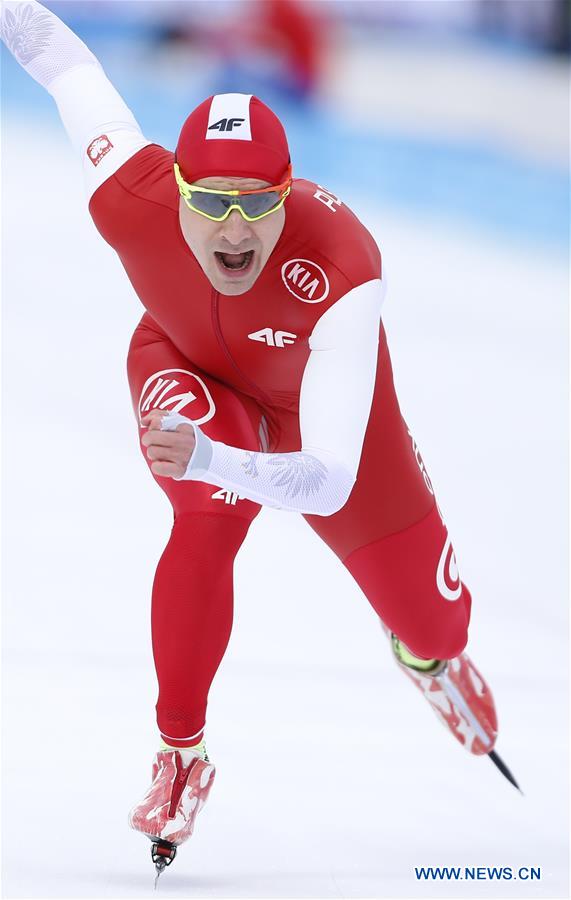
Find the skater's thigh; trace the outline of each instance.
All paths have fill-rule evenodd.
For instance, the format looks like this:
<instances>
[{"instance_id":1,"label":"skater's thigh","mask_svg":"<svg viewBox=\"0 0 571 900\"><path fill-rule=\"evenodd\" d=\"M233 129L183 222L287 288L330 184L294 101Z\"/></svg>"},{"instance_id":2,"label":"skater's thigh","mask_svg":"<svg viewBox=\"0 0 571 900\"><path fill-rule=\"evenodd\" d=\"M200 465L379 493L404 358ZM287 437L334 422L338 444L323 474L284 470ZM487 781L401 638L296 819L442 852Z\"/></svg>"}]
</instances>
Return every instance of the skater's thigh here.
<instances>
[{"instance_id":1,"label":"skater's thigh","mask_svg":"<svg viewBox=\"0 0 571 900\"><path fill-rule=\"evenodd\" d=\"M329 517L306 516L308 523L343 561L356 549L407 528L427 515L435 504L433 490L416 445L401 414L393 382L391 362L385 336L382 329L375 387L371 412L366 432L356 483L346 504L339 512ZM340 422L344 411L340 410Z\"/></svg>"},{"instance_id":2,"label":"skater's thigh","mask_svg":"<svg viewBox=\"0 0 571 900\"><path fill-rule=\"evenodd\" d=\"M139 441L144 433L140 419L152 409L178 412L197 423L209 438L252 450L260 450L260 427L262 412L254 401L204 372L185 357L162 332L149 316L145 315L134 333L128 353L127 368L133 406L139 428ZM176 515L199 511L252 519L260 509L258 505L235 494L201 482L181 481L155 475L151 470L145 447L139 444L153 477L170 499Z\"/></svg>"},{"instance_id":3,"label":"skater's thigh","mask_svg":"<svg viewBox=\"0 0 571 900\"><path fill-rule=\"evenodd\" d=\"M438 508L431 483L416 445L401 415L393 384L389 354L384 339L381 344L374 399L356 483L347 504L337 513L329 517L307 516L308 523L343 561L383 621L419 656L449 658L460 652L466 643L470 609L470 594L461 581L452 545Z\"/></svg>"}]
</instances>

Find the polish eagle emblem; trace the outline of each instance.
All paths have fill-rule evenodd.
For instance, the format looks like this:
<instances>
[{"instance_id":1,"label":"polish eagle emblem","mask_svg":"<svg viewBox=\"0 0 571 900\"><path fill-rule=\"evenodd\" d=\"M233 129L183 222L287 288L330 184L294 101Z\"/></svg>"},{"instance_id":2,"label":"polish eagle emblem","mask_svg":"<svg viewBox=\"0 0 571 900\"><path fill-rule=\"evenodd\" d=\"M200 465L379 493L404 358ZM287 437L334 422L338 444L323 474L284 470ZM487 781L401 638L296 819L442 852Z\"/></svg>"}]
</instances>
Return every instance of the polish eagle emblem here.
<instances>
[{"instance_id":1,"label":"polish eagle emblem","mask_svg":"<svg viewBox=\"0 0 571 900\"><path fill-rule=\"evenodd\" d=\"M294 498L300 494L304 497L317 493L326 478L327 471L325 466L322 462L308 454L298 452L286 454L276 454L269 457L268 464L275 468L275 472L271 476L272 483L277 486L284 486L286 495Z\"/></svg>"},{"instance_id":2,"label":"polish eagle emblem","mask_svg":"<svg viewBox=\"0 0 571 900\"><path fill-rule=\"evenodd\" d=\"M47 46L54 27L49 13L36 11L30 4L23 3L14 10L5 10L2 20L1 27L3 40L23 67L28 64L44 51Z\"/></svg>"},{"instance_id":3,"label":"polish eagle emblem","mask_svg":"<svg viewBox=\"0 0 571 900\"><path fill-rule=\"evenodd\" d=\"M98 138L92 142L88 149L88 153L91 159L95 159L109 147L110 147L110 142L107 137L101 136L103 137Z\"/></svg>"},{"instance_id":4,"label":"polish eagle emblem","mask_svg":"<svg viewBox=\"0 0 571 900\"><path fill-rule=\"evenodd\" d=\"M270 481L277 487L284 487L286 496L293 497L300 495L304 497L317 493L326 478L327 470L324 464L314 457L306 453L296 452L277 454L259 454L246 450L241 465L246 475L252 478L258 478L260 474L258 467L258 460L262 455L265 462L275 470L270 473Z\"/></svg>"},{"instance_id":5,"label":"polish eagle emblem","mask_svg":"<svg viewBox=\"0 0 571 900\"><path fill-rule=\"evenodd\" d=\"M246 451L241 465L244 470L246 475L253 478L256 478L260 475L257 468L256 455L254 452Z\"/></svg>"}]
</instances>

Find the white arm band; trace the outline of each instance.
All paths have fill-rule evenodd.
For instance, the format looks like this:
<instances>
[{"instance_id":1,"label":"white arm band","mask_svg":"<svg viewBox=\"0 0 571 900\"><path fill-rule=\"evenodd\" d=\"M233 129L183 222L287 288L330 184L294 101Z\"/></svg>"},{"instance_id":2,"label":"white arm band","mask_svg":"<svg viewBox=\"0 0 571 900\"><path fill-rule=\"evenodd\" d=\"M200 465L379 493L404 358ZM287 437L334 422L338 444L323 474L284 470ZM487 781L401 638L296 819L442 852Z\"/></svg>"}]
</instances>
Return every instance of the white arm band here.
<instances>
[{"instance_id":1,"label":"white arm band","mask_svg":"<svg viewBox=\"0 0 571 900\"><path fill-rule=\"evenodd\" d=\"M210 439L194 424L196 446L186 471L181 480L198 480L230 490L263 505L308 514L329 516L344 506L355 482L374 391L381 309L384 293L384 282L374 280L353 289L329 309L319 320L310 337L311 352L303 376L300 398L301 451L290 453L263 453L243 450ZM162 419L162 430L175 430L178 424L191 422L179 414L171 414Z\"/></svg>"},{"instance_id":2,"label":"white arm band","mask_svg":"<svg viewBox=\"0 0 571 900\"><path fill-rule=\"evenodd\" d=\"M150 143L143 135L133 115L108 79L96 58L84 43L56 16L35 0L2 0L2 12L0 27L2 40L23 68L52 95L57 104L65 128L74 146L82 155L86 189L89 196L122 165L140 149Z\"/></svg>"}]
</instances>

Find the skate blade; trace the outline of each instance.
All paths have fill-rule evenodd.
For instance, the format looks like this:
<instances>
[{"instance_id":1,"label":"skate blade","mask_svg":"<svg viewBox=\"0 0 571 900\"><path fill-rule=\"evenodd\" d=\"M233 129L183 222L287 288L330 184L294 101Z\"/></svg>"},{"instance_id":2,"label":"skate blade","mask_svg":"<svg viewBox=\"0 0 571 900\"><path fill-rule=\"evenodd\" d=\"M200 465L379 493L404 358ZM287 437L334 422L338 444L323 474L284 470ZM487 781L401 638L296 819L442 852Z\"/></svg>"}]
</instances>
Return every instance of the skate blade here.
<instances>
[{"instance_id":1,"label":"skate blade","mask_svg":"<svg viewBox=\"0 0 571 900\"><path fill-rule=\"evenodd\" d=\"M501 757L497 753L494 749L487 754L491 760L505 778L524 796L523 792L515 778Z\"/></svg>"},{"instance_id":2,"label":"skate blade","mask_svg":"<svg viewBox=\"0 0 571 900\"><path fill-rule=\"evenodd\" d=\"M177 853L177 845L171 842L158 838L155 836L150 838L152 839L151 855L156 871L154 886L157 890L158 880L163 871L174 861Z\"/></svg>"},{"instance_id":3,"label":"skate blade","mask_svg":"<svg viewBox=\"0 0 571 900\"><path fill-rule=\"evenodd\" d=\"M166 863L161 864L157 863L155 865L156 870L156 874L154 882L154 890L157 890L158 882L160 876L167 866L166 867Z\"/></svg>"}]
</instances>

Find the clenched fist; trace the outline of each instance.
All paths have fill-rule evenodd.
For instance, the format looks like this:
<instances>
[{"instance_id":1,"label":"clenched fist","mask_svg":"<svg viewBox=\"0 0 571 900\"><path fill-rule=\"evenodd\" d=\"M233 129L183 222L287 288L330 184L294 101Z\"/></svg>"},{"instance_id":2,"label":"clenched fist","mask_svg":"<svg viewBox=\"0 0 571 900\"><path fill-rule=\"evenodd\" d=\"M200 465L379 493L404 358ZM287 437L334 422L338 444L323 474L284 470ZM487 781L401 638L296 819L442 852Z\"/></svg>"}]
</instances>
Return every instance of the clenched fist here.
<instances>
[{"instance_id":1,"label":"clenched fist","mask_svg":"<svg viewBox=\"0 0 571 900\"><path fill-rule=\"evenodd\" d=\"M151 466L152 472L157 476L180 478L186 470L196 443L193 429L191 425L179 424L175 431L161 431L161 421L167 414L163 411L156 409L148 413L141 421L141 425L148 428L141 440L146 449L148 459L152 461Z\"/></svg>"}]
</instances>

